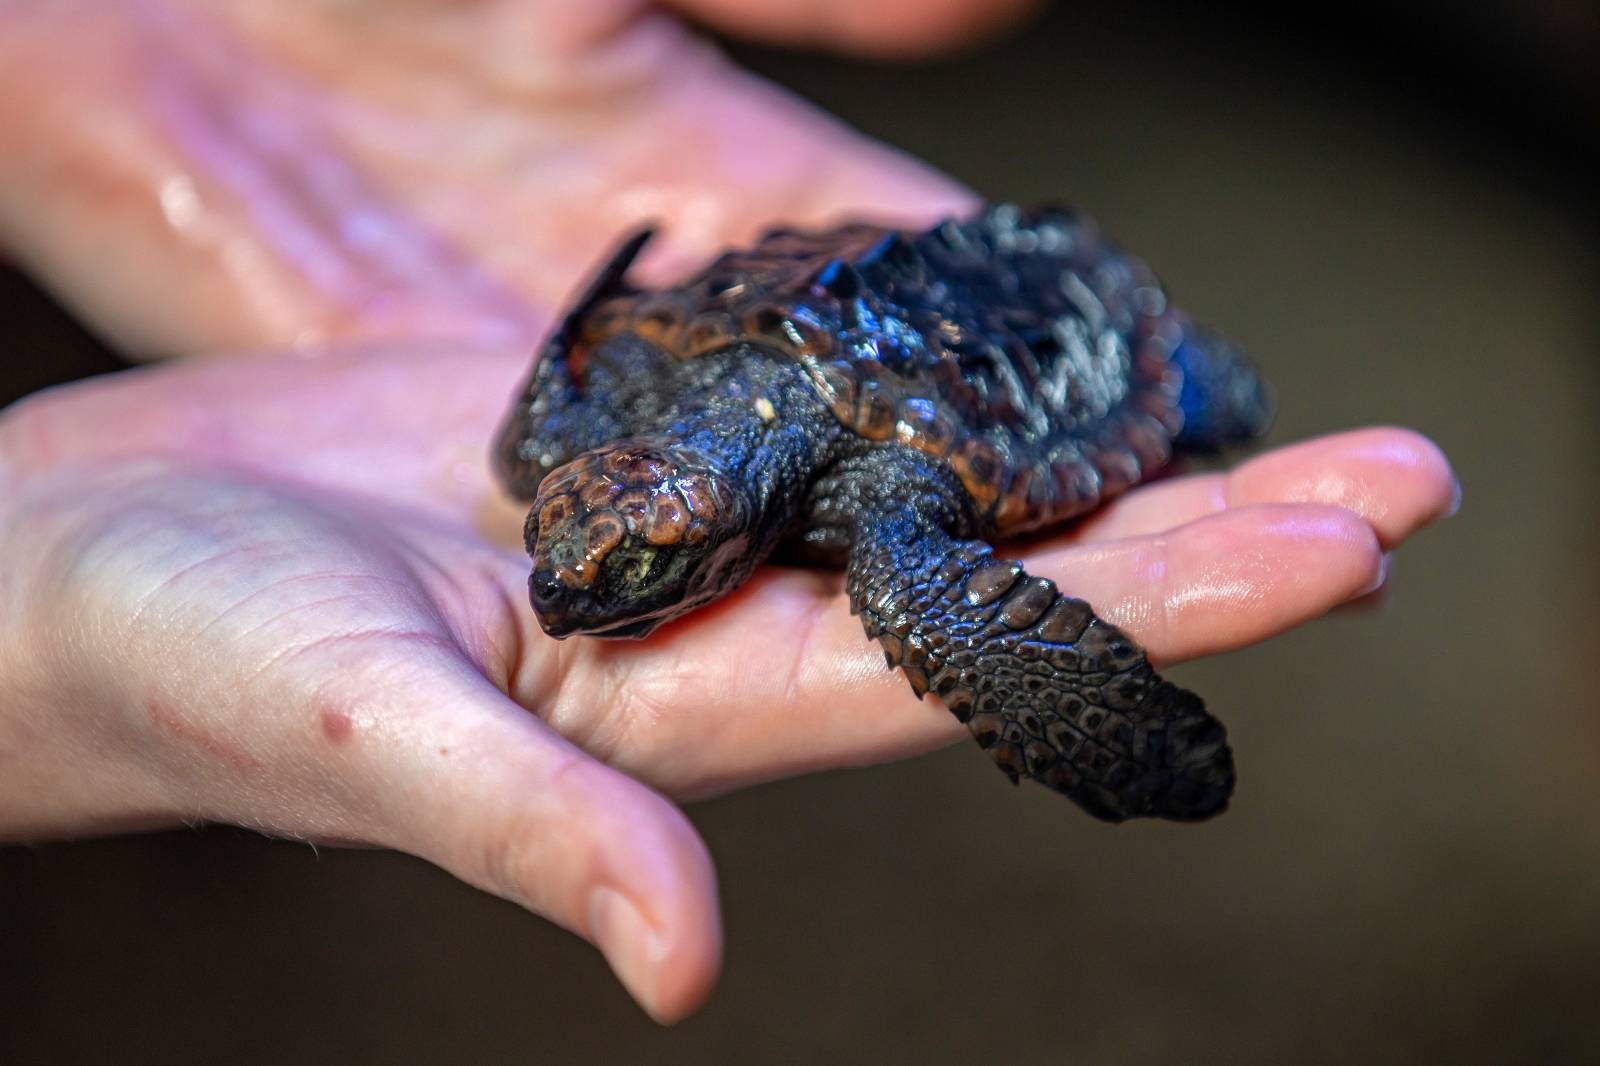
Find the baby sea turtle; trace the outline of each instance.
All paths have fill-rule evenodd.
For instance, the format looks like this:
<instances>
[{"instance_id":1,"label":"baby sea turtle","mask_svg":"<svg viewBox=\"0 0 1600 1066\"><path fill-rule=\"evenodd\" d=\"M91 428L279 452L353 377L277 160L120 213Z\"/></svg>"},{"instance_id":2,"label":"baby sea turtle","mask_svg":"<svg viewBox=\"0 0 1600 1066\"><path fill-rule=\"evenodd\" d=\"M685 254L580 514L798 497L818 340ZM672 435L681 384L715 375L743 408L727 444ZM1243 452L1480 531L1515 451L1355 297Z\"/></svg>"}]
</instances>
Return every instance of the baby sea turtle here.
<instances>
[{"instance_id":1,"label":"baby sea turtle","mask_svg":"<svg viewBox=\"0 0 1600 1066\"><path fill-rule=\"evenodd\" d=\"M916 233L854 223L823 232L770 231L751 248L727 253L677 287L652 291L629 285L624 274L650 234L638 233L614 254L546 343L497 440L496 470L513 496L534 502L524 532L533 563L530 600L547 634L635 637L736 587L780 545L802 558L847 569L850 606L918 693L935 692L1011 779L1035 778L1101 818L1203 819L1225 807L1235 778L1224 730L1195 695L1159 678L1130 637L1016 562L996 557L987 541L1041 529L1081 515L1169 463L1175 451L1212 449L1259 434L1269 419L1268 395L1252 367L1237 352L1175 311L1149 269L1102 239L1092 221L1067 210L999 206Z\"/></svg>"}]
</instances>

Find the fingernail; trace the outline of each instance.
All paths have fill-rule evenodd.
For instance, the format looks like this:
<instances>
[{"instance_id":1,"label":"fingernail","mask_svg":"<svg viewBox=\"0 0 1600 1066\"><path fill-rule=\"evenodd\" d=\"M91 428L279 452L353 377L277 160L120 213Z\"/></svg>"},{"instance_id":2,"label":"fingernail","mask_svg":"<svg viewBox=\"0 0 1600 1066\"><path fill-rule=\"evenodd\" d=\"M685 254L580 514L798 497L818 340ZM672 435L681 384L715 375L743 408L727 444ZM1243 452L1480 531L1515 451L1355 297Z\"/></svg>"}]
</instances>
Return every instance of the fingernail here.
<instances>
[{"instance_id":1,"label":"fingernail","mask_svg":"<svg viewBox=\"0 0 1600 1066\"><path fill-rule=\"evenodd\" d=\"M1392 563L1392 557L1390 553L1385 553L1381 556L1375 579L1355 594L1357 598L1373 594L1384 586L1390 575Z\"/></svg>"},{"instance_id":2,"label":"fingernail","mask_svg":"<svg viewBox=\"0 0 1600 1066\"><path fill-rule=\"evenodd\" d=\"M627 990L639 1004L657 1020L654 1001L656 976L665 955L665 944L660 935L634 903L621 893L607 886L592 890L589 901L589 935Z\"/></svg>"}]
</instances>

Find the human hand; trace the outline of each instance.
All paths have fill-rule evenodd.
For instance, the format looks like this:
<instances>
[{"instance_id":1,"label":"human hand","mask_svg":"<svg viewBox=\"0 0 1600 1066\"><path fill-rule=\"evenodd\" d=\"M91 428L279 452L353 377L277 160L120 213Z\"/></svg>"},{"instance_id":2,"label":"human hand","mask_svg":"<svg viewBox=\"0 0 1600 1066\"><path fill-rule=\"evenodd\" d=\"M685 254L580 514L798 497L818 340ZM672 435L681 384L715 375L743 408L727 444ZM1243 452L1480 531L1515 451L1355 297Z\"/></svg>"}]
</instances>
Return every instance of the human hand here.
<instances>
[{"instance_id":1,"label":"human hand","mask_svg":"<svg viewBox=\"0 0 1600 1066\"><path fill-rule=\"evenodd\" d=\"M138 371L40 395L0 417L0 764L0 836L41 836L198 820L228 821L291 837L379 845L413 852L595 940L639 1002L664 1021L693 1010L715 981L720 943L714 877L703 845L672 803L787 774L887 759L952 742L966 731L934 703L917 703L848 614L837 575L768 567L738 593L632 644L543 638L525 605L526 560L514 545L518 514L499 504L484 463L488 435L524 367L499 351L385 346L306 361L272 356ZM1453 504L1455 482L1435 448L1404 430L1366 430L1279 449L1232 471L1154 482L1025 555L1030 570L1087 599L1164 663L1250 644L1363 595L1382 578L1384 553Z\"/></svg>"},{"instance_id":2,"label":"human hand","mask_svg":"<svg viewBox=\"0 0 1600 1066\"><path fill-rule=\"evenodd\" d=\"M12 0L0 57L0 245L125 350L147 355L212 354L246 348L307 349L354 338L505 340L531 346L542 321L615 236L650 218L670 223L640 267L663 274L780 220L808 223L848 214L919 221L972 203L956 183L857 134L733 66L669 13L642 0L443 0L406 4L312 0L267 4L233 0ZM1031 6L1031 0L925 0L829 5L810 0L678 0L678 11L740 32L884 51L923 48L959 39Z\"/></svg>"},{"instance_id":3,"label":"human hand","mask_svg":"<svg viewBox=\"0 0 1600 1066\"><path fill-rule=\"evenodd\" d=\"M492 547L516 527L485 481L485 439L548 312L611 236L648 216L671 220L658 274L780 218L808 223L844 213L923 219L970 202L962 189L732 69L674 23L637 2L246 5L144 0L112 8L84 3L19 4L0 48L0 74L27 90L0 94L0 241L126 348L181 354L377 337L506 341L506 351L385 346L304 363L266 360L97 383L32 401L0 423L10 482L0 514L12 566L3 579L7 698L0 713L0 806L10 833L48 834L183 818L233 821L288 835L410 849L597 940L641 1002L663 1019L693 1008L716 974L715 891L702 846L667 802L606 765L682 799L788 773L918 751L962 735L950 716L913 700L861 637L829 575L769 569L733 598L633 646L548 641L528 627L520 552ZM1376 580L1381 552L1447 505L1451 479L1431 445L1383 430L1314 443L1251 463L1227 482L1210 477L1147 487L1032 557L1029 565L1092 600L1166 661L1259 639L1338 603ZM907 19L891 5L844 5L825 21L805 1L696 0L681 5L711 20L789 37L810 26L846 29L850 44L892 47L907 31L940 35L1018 4L954 0ZM591 902L601 886L635 903L645 927ZM752 634L797 633L782 662Z\"/></svg>"}]
</instances>

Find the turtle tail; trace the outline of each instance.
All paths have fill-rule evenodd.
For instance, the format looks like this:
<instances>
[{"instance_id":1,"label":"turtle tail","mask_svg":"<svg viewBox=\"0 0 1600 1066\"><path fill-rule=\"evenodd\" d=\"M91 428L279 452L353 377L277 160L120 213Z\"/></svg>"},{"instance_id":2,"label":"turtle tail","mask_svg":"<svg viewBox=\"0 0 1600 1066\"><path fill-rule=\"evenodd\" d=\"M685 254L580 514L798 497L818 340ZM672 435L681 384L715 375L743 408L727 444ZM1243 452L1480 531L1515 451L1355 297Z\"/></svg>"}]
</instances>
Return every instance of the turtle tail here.
<instances>
[{"instance_id":1,"label":"turtle tail","mask_svg":"<svg viewBox=\"0 0 1600 1066\"><path fill-rule=\"evenodd\" d=\"M1179 402L1185 423L1173 442L1178 449L1206 452L1215 451L1253 439L1265 432L1272 420L1274 404L1269 389L1251 361L1223 338L1192 326L1186 326L1184 340L1173 353L1172 360L1184 373Z\"/></svg>"}]
</instances>

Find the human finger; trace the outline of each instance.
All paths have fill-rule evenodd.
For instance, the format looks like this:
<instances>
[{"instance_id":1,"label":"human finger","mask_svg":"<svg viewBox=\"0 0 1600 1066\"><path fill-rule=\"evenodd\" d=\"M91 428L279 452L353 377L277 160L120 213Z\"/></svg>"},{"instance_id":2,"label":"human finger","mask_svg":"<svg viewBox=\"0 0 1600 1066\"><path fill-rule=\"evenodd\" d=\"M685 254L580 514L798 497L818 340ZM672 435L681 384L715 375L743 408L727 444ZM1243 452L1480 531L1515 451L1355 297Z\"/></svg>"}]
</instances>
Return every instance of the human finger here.
<instances>
[{"instance_id":1,"label":"human finger","mask_svg":"<svg viewBox=\"0 0 1600 1066\"><path fill-rule=\"evenodd\" d=\"M1230 471L1195 475L1151 483L1121 497L1074 529L1069 537L1073 543L1153 534L1229 508L1270 503L1314 503L1340 507L1367 520L1387 551L1419 529L1452 512L1459 502L1460 487L1444 454L1429 438L1409 429L1374 426L1325 436L1277 448L1248 460Z\"/></svg>"},{"instance_id":2,"label":"human finger","mask_svg":"<svg viewBox=\"0 0 1600 1066\"><path fill-rule=\"evenodd\" d=\"M782 570L754 583L723 604L622 653L580 644L571 668L614 697L618 713L593 741L613 764L634 769L673 794L697 796L771 778L901 757L945 744L962 733L952 717L917 702L901 677L885 669L881 652L847 610L835 576ZM1127 630L1159 664L1246 646L1314 618L1377 584L1383 556L1370 525L1343 508L1312 504L1272 504L1229 509L1164 533L1046 550L1023 559L1030 573L1052 579L1063 592L1089 601L1101 616ZM648 719L649 731L629 728Z\"/></svg>"}]
</instances>

